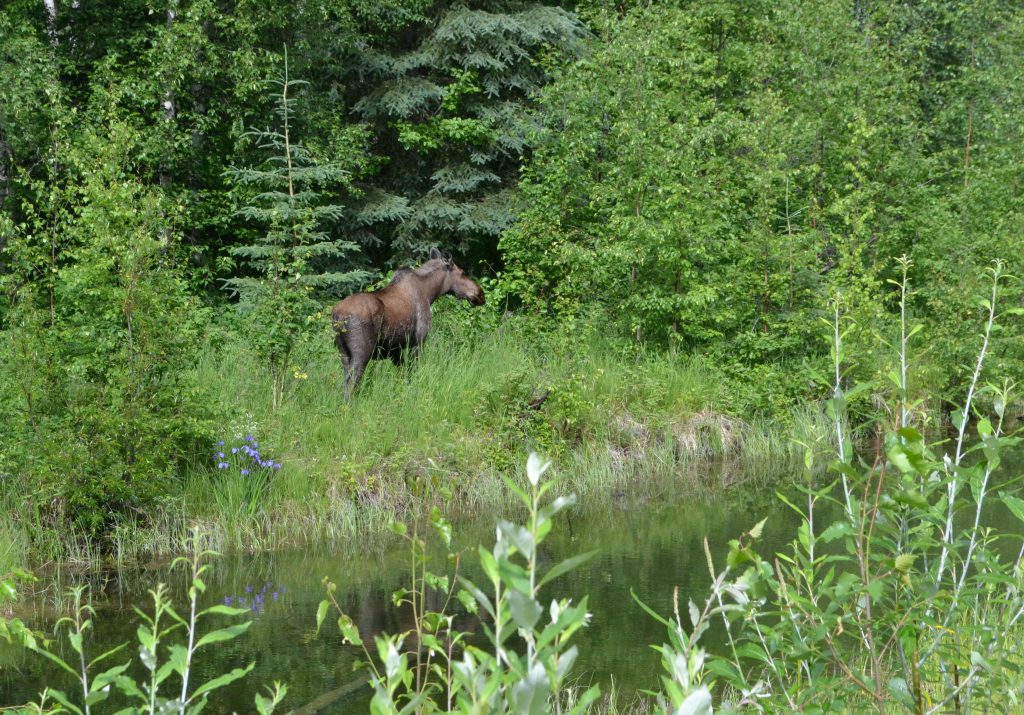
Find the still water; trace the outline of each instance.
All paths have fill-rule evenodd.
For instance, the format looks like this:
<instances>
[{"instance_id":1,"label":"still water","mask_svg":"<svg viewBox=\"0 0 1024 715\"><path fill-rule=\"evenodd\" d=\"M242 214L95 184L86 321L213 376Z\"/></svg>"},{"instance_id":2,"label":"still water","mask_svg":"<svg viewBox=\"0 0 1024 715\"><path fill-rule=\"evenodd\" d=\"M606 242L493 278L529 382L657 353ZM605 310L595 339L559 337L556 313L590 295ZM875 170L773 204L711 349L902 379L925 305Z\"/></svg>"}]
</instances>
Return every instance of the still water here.
<instances>
[{"instance_id":1,"label":"still water","mask_svg":"<svg viewBox=\"0 0 1024 715\"><path fill-rule=\"evenodd\" d=\"M797 517L768 490L734 489L721 501L699 502L675 500L669 487L656 498L608 497L602 505L582 505L556 518L556 527L541 551L548 566L582 551L597 550L596 558L556 581L545 598L589 596L592 624L575 637L581 653L574 671L585 685L597 681L605 692L613 679L620 694L658 688L659 656L649 646L664 643L665 631L634 602L630 590L662 614L670 613L673 587L680 587L680 599L703 603L710 580L702 542L706 536L720 569L728 542L767 517L757 549L766 556L782 549L795 535ZM368 712L369 688L353 665L362 652L342 643L330 617L319 635L315 633L315 613L324 593L321 579L328 578L338 585L337 596L366 639L380 631L400 632L409 624L391 605L390 593L408 582L409 554L397 541L391 549L361 554L357 544L341 545L334 551L308 549L262 555L225 557L217 560L201 605L229 602L250 608L252 625L245 635L199 652L194 684L254 661L255 669L243 680L215 694L208 712L253 712L252 694L279 679L290 689L281 712L316 713ZM88 647L93 656L125 641L131 645L115 663L137 656L135 606L150 611L147 591L159 582L169 583L180 607L184 602L185 576L163 565L111 575L93 582L94 632ZM76 687L36 656L0 652L0 706L24 702L36 696L44 681L70 692ZM465 547L493 544L495 515L458 524L456 540ZM30 604L32 610L23 616L38 628L53 629L53 596ZM462 573L477 579L475 548L466 548ZM434 572L451 573L441 552L433 564ZM720 478L709 468L707 479Z\"/></svg>"}]
</instances>

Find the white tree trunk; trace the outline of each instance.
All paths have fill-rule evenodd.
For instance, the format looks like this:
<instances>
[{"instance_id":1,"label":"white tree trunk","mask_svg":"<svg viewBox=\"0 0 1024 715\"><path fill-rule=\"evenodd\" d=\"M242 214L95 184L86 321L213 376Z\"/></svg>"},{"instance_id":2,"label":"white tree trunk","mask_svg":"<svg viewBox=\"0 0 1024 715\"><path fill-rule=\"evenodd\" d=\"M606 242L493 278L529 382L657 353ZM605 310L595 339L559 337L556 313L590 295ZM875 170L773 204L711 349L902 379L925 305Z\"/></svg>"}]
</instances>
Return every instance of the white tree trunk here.
<instances>
[{"instance_id":1,"label":"white tree trunk","mask_svg":"<svg viewBox=\"0 0 1024 715\"><path fill-rule=\"evenodd\" d=\"M57 18L57 9L56 0L44 0L44 4L46 9L46 18L47 32L50 38L50 41L53 47L57 47L58 41L56 28Z\"/></svg>"},{"instance_id":2,"label":"white tree trunk","mask_svg":"<svg viewBox=\"0 0 1024 715\"><path fill-rule=\"evenodd\" d=\"M174 122L176 118L176 105L172 78L169 74L166 79L166 83L163 98L161 103L164 121L169 124ZM174 22L176 17L177 0L169 0L166 16L167 42L173 42L172 34ZM158 181L165 194L169 191L171 183L169 160L161 163ZM169 245L171 237L170 225L165 221L159 232L160 240L165 249Z\"/></svg>"}]
</instances>

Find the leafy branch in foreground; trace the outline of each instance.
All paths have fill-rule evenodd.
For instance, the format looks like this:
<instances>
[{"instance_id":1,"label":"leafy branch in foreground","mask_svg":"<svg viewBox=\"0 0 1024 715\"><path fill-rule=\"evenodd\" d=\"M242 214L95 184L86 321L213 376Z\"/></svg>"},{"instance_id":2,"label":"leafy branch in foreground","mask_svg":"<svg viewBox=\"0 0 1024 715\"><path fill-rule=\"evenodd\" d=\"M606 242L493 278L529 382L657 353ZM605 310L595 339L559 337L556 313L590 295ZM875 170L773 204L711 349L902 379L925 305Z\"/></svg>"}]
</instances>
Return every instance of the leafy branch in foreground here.
<instances>
[{"instance_id":1,"label":"leafy branch in foreground","mask_svg":"<svg viewBox=\"0 0 1024 715\"><path fill-rule=\"evenodd\" d=\"M22 712L68 712L77 715L89 715L112 694L112 686L128 700L130 706L117 710L118 715L151 715L170 713L196 715L206 707L211 693L247 675L255 664L233 669L193 688L191 680L195 655L204 647L234 639L246 631L252 621L240 622L204 633L199 630L200 622L212 616L238 617L249 610L220 604L199 610L198 601L206 587L202 577L211 567L206 562L215 552L201 551L192 556L175 559L172 566L185 566L189 571L188 612L183 616L176 611L162 583L150 591L153 607L151 614L136 608L140 621L137 633L139 659L146 671L145 680L137 680L129 674L130 660L96 673L97 666L115 657L129 646L126 642L92 658L87 651L87 634L93 628L94 609L86 602L87 590L83 587L72 588L73 607L71 615L57 622L57 631L63 630L66 641L77 657L77 662L69 663L45 643L31 640L27 646L75 678L79 686L79 693L69 694L54 688L45 689L38 703L26 707ZM255 710L262 715L270 715L286 695L288 688L279 682L267 695L255 695ZM46 711L46 701L55 700L60 707ZM173 675L181 684L173 682Z\"/></svg>"},{"instance_id":2,"label":"leafy branch in foreground","mask_svg":"<svg viewBox=\"0 0 1024 715\"><path fill-rule=\"evenodd\" d=\"M1005 275L997 264L990 273L992 294L980 303L987 313L978 358L963 408L954 416L957 433L952 455L927 442L907 406L907 344L914 331L901 322L897 377L899 426L885 435L883 451L871 463L860 461L846 448L831 465L838 478L827 485L804 487L805 508L779 495L800 517L797 538L771 561L755 554L748 543L760 534L760 524L730 548L726 569L715 578L704 611L690 608L692 630L687 636L676 611L675 622L658 618L670 628L671 645L662 647L665 666L672 677L663 679L666 699L687 713L711 713L714 688L722 693L722 711L790 709L803 712L878 711L898 705L914 713L1019 709L1024 683L1019 645L1024 636L1024 594L1022 537L984 525L982 516L995 499L1024 524L1024 500L996 485L1003 450L1020 442L1005 431L1014 385L982 385L980 381L990 335L999 318L1017 311L997 312L996 298ZM724 617L729 653L709 656L695 646L711 615ZM836 382L830 414L842 436L848 394L840 380L841 336L838 317L835 329ZM995 418L979 411L978 396L987 396ZM806 461L809 470L815 455L810 445ZM973 424L976 441L968 440L968 424ZM906 271L900 293L906 296Z\"/></svg>"},{"instance_id":3,"label":"leafy branch in foreground","mask_svg":"<svg viewBox=\"0 0 1024 715\"><path fill-rule=\"evenodd\" d=\"M454 590L448 579L425 571L426 545L415 533L409 538L413 556L412 590L402 589L394 594L394 602L410 604L416 617L413 632L375 636L375 659L354 624L335 601L333 584L328 584L328 598L321 603L317 613L318 628L332 606L339 612L338 627L345 641L364 648L374 690L371 710L376 713L442 712L477 713L510 713L585 712L600 693L596 685L581 693L567 693L568 675L580 651L569 643L574 634L589 623L586 597L576 606L568 599L553 599L545 610L539 591L558 577L589 559L592 553L571 557L543 573L538 566L537 549L550 532L554 515L575 503L574 496L559 497L542 504L542 500L556 482L540 480L549 466L532 453L527 463L527 489L506 478L506 485L529 511L525 526L499 520L493 549L479 548L480 563L487 581L483 588L463 577L457 578L462 587L454 596L467 612L479 618L488 646L479 646L468 640L469 633L453 628L454 615L448 611ZM445 593L443 610L434 613L421 609L427 588ZM431 522L447 548L451 544L451 528L435 510ZM407 636L416 635L415 653L406 651ZM525 648L513 646L513 636L518 636ZM397 526L398 533L405 535L404 526ZM546 611L549 621L541 622Z\"/></svg>"}]
</instances>

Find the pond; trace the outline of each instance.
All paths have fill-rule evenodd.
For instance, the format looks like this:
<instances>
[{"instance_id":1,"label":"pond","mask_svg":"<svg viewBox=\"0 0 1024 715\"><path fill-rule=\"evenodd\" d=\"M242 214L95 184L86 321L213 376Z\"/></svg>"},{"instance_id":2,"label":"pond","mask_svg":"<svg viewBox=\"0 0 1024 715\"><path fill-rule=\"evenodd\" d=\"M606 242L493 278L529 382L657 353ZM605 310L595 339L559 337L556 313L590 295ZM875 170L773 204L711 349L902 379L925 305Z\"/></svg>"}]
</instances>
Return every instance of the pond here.
<instances>
[{"instance_id":1,"label":"pond","mask_svg":"<svg viewBox=\"0 0 1024 715\"><path fill-rule=\"evenodd\" d=\"M574 669L582 684L600 683L604 692L612 681L624 698L641 689L658 688L659 655L649 647L665 641L664 628L643 612L630 595L631 590L660 613L670 614L673 587L680 587L680 599L703 603L710 579L702 542L707 536L718 569L723 565L728 541L768 518L756 550L765 555L781 550L794 536L798 518L768 490L731 490L724 499L699 503L675 500L667 488L659 498L640 500L624 494L588 509L584 504L559 517L542 553L548 565L583 551L598 550L594 559L556 581L547 597L588 597L593 622L575 638L581 655ZM200 652L195 684L254 661L256 669L240 682L216 694L210 712L252 712L252 695L277 679L288 684L287 708L303 714L367 712L370 692L361 671L352 670L362 651L342 643L331 617L319 635L315 634L315 613L324 593L324 577L338 584L337 597L365 637L381 631L400 632L409 625L390 603L390 593L408 582L409 552L396 542L393 549L363 554L356 545L340 545L335 551L307 549L250 556L234 556L217 559L202 606L228 601L251 609L253 624L244 636ZM163 566L112 575L94 583L95 629L89 649L94 655L127 640L132 644L126 653L137 658L135 608L151 609L146 591L160 581L173 583L178 604L183 603L184 576ZM71 690L71 680L53 680L58 675L37 656L0 653L0 706L20 703L36 696L44 681ZM465 554L463 573L477 578L475 544L493 545L495 516L457 524L457 543L472 548ZM52 626L53 602L34 603L36 627ZM433 562L434 572L451 573L442 553ZM707 479L720 478L708 466Z\"/></svg>"}]
</instances>

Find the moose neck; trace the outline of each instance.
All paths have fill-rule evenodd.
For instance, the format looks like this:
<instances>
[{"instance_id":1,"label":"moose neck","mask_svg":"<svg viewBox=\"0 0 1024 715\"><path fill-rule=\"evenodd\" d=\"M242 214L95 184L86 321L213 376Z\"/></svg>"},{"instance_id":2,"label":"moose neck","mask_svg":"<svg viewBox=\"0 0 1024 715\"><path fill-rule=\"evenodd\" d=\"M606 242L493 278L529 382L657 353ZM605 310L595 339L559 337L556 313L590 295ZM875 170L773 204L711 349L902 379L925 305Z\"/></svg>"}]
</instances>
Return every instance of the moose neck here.
<instances>
[{"instance_id":1,"label":"moose neck","mask_svg":"<svg viewBox=\"0 0 1024 715\"><path fill-rule=\"evenodd\" d=\"M444 288L446 272L442 267L431 271L425 274L414 273L418 286L417 292L420 299L425 299L428 304L432 304L437 298L445 292Z\"/></svg>"}]
</instances>

